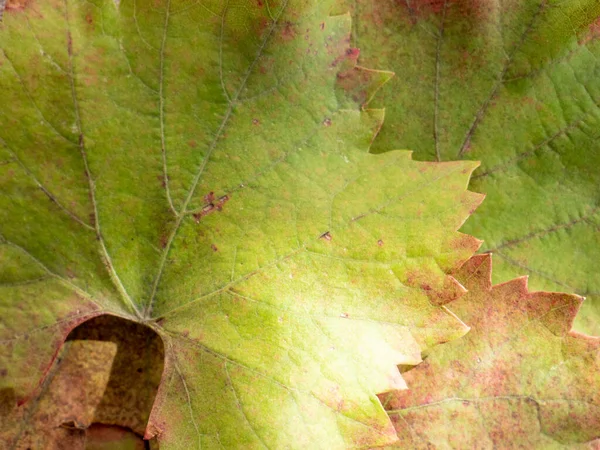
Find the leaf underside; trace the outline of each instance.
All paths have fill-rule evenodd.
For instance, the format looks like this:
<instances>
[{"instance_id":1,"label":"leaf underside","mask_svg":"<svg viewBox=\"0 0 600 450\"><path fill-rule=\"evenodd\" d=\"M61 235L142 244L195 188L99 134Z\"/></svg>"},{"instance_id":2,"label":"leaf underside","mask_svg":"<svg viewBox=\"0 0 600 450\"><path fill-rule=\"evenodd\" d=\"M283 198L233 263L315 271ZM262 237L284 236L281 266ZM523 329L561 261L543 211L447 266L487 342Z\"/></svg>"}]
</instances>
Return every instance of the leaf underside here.
<instances>
[{"instance_id":1,"label":"leaf underside","mask_svg":"<svg viewBox=\"0 0 600 450\"><path fill-rule=\"evenodd\" d=\"M599 138L600 120L600 4L595 0L511 0L507 1L477 0L359 0L343 3L342 9L353 8L353 45L361 48L361 64L394 70L397 76L380 91L374 102L386 106L386 120L372 150L377 153L400 147L413 149L418 160L481 160L481 166L474 175L469 188L486 194L486 201L463 230L485 240L481 251L495 254L494 280L500 282L528 273L532 288L574 292L587 298L576 321L576 329L594 335L600 334L600 277L596 266L600 256L600 142Z\"/></svg>"},{"instance_id":2,"label":"leaf underside","mask_svg":"<svg viewBox=\"0 0 600 450\"><path fill-rule=\"evenodd\" d=\"M38 449L51 450L131 450L156 449L156 441L144 444L143 436L162 373L164 356L161 338L152 330L144 325L105 315L86 322L71 332L67 341L60 351L52 368L44 380L38 395L16 410L11 411L10 405L16 401L8 390L0 391L0 412L0 440L14 450Z\"/></svg>"},{"instance_id":3,"label":"leaf underside","mask_svg":"<svg viewBox=\"0 0 600 450\"><path fill-rule=\"evenodd\" d=\"M6 9L0 31L0 184L3 194L0 198L0 388L23 403L32 398L68 333L78 324L105 313L147 325L162 337L165 354L162 380L146 430L146 438L158 436L161 448L351 448L389 444L397 437L376 393L406 386L395 366L417 364L427 349L464 334L468 328L443 306L465 291L448 273L472 256L480 241L456 231L483 197L465 190L476 163L465 161L439 164L412 161L409 152L369 153L369 147L382 122L384 111L361 108L390 74L354 67L358 53L349 47L350 15L330 16L330 2L304 1L213 2L124 0L112 1L17 1ZM8 441L15 438L15 430L7 429Z\"/></svg>"}]
</instances>

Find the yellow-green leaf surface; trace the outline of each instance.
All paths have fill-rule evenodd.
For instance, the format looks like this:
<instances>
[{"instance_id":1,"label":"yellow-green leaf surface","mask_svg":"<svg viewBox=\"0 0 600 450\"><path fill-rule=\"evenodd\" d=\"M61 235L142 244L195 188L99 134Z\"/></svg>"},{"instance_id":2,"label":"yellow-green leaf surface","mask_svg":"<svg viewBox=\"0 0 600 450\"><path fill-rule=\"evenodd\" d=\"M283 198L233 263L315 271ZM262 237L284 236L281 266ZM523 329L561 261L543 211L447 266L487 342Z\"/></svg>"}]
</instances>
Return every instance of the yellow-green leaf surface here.
<instances>
[{"instance_id":1,"label":"yellow-green leaf surface","mask_svg":"<svg viewBox=\"0 0 600 450\"><path fill-rule=\"evenodd\" d=\"M386 405L398 431L398 448L445 449L449 448L506 449L596 449L600 435L600 338L583 335L570 330L582 299L576 295L545 292L528 292L526 276L492 287L491 279L492 255L476 255L455 275L470 291L452 306L471 327L470 332L461 339L436 347L422 364L404 374L410 390L388 394Z\"/></svg>"},{"instance_id":2,"label":"yellow-green leaf surface","mask_svg":"<svg viewBox=\"0 0 600 450\"><path fill-rule=\"evenodd\" d=\"M165 368L145 437L158 436L161 448L349 448L392 443L396 434L375 393L405 386L395 366L417 364L426 349L466 333L466 326L443 306L465 290L447 273L470 257L480 242L456 231L481 200L481 195L465 191L476 162L429 163L412 161L409 151L370 155L369 146L383 119L382 110L361 110L361 106L391 74L352 67L358 53L349 47L350 15L331 16L328 1L213 1L155 0L31 1L8 3L0 31L0 186L1 279L0 388L27 403L71 328L92 317L106 313L149 325L161 336L165 349Z\"/></svg>"},{"instance_id":3,"label":"yellow-green leaf surface","mask_svg":"<svg viewBox=\"0 0 600 450\"><path fill-rule=\"evenodd\" d=\"M374 104L386 106L386 120L373 148L376 153L399 147L413 149L418 160L481 160L481 166L474 175L470 188L488 195L485 203L463 230L485 240L481 251L493 251L495 258L494 278L498 283L528 273L532 288L574 292L587 297L575 327L589 334L600 334L600 279L597 266L600 259L600 146L599 142L600 118L600 3L596 0L358 0L342 6L354 9L353 45L361 49L361 64L394 70L397 76L381 90Z\"/></svg>"}]
</instances>

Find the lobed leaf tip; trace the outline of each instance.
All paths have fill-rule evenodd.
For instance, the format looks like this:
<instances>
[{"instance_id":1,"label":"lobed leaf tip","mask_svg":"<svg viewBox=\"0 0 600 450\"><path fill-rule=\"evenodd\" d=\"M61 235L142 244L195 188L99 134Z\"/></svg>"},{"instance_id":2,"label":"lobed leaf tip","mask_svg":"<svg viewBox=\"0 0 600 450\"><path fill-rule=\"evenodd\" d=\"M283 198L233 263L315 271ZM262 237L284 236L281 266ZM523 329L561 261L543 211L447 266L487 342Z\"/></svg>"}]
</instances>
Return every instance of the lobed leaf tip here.
<instances>
[{"instance_id":1,"label":"lobed leaf tip","mask_svg":"<svg viewBox=\"0 0 600 450\"><path fill-rule=\"evenodd\" d=\"M574 294L540 291L529 293L529 305L530 309L536 312L538 320L557 336L565 336L572 330L572 326L582 304L582 297Z\"/></svg>"},{"instance_id":2,"label":"lobed leaf tip","mask_svg":"<svg viewBox=\"0 0 600 450\"><path fill-rule=\"evenodd\" d=\"M491 290L492 286L492 257L491 253L483 253L485 254L474 255L455 271L455 277L465 286L467 290L478 289Z\"/></svg>"},{"instance_id":3,"label":"lobed leaf tip","mask_svg":"<svg viewBox=\"0 0 600 450\"><path fill-rule=\"evenodd\" d=\"M528 295L528 283L529 275L524 275L492 286L492 289L497 290L502 290L512 294L521 295Z\"/></svg>"},{"instance_id":4,"label":"lobed leaf tip","mask_svg":"<svg viewBox=\"0 0 600 450\"><path fill-rule=\"evenodd\" d=\"M456 276L470 290L479 288L489 291L493 290L502 298L522 298L525 303L525 308L531 312L536 319L557 335L564 336L572 330L573 323L584 299L580 295L559 292L537 291L529 291L528 283L530 278L527 274L492 286L492 253L484 253L470 258L460 269Z\"/></svg>"},{"instance_id":5,"label":"lobed leaf tip","mask_svg":"<svg viewBox=\"0 0 600 450\"><path fill-rule=\"evenodd\" d=\"M471 330L471 326L467 324L459 317L445 305L441 306L445 312L454 318L455 318L459 325L459 327L456 333L448 338L445 342L449 342L453 340L458 339L466 335ZM431 351L434 347L433 348L429 348L424 351L422 355L423 360L427 357L427 352Z\"/></svg>"},{"instance_id":6,"label":"lobed leaf tip","mask_svg":"<svg viewBox=\"0 0 600 450\"><path fill-rule=\"evenodd\" d=\"M370 69L357 65L359 53L359 49L348 47L345 54L338 57L341 66L336 76L336 89L340 103L344 108L359 109L366 109L378 91L388 82L393 78L394 73L389 71Z\"/></svg>"}]
</instances>

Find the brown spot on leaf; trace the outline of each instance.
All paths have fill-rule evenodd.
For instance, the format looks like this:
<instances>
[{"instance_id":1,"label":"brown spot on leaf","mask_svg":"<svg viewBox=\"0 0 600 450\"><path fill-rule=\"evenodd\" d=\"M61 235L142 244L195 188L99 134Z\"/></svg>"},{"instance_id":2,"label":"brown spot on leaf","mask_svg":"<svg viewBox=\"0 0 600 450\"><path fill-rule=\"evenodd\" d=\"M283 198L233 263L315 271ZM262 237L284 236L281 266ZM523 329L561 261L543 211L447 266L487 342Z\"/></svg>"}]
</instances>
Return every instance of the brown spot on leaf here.
<instances>
[{"instance_id":1,"label":"brown spot on leaf","mask_svg":"<svg viewBox=\"0 0 600 450\"><path fill-rule=\"evenodd\" d=\"M166 234L162 234L160 237L160 245L162 249L166 248L168 241L168 237Z\"/></svg>"},{"instance_id":2,"label":"brown spot on leaf","mask_svg":"<svg viewBox=\"0 0 600 450\"><path fill-rule=\"evenodd\" d=\"M287 21L283 24L283 28L281 34L281 35L284 41L290 41L294 39L296 35L296 30L295 26L292 22L288 21Z\"/></svg>"},{"instance_id":3,"label":"brown spot on leaf","mask_svg":"<svg viewBox=\"0 0 600 450\"><path fill-rule=\"evenodd\" d=\"M229 196L227 195L223 195L225 196L220 197L215 204L215 206L218 211L222 211L223 210L223 206L229 201Z\"/></svg>"},{"instance_id":4,"label":"brown spot on leaf","mask_svg":"<svg viewBox=\"0 0 600 450\"><path fill-rule=\"evenodd\" d=\"M360 67L352 67L346 70L341 70L337 75L336 83L338 87L342 89L348 97L352 99L357 104L362 106L368 102L370 93L369 93L368 87L372 82L373 72Z\"/></svg>"},{"instance_id":5,"label":"brown spot on leaf","mask_svg":"<svg viewBox=\"0 0 600 450\"><path fill-rule=\"evenodd\" d=\"M379 239L377 242L377 245L380 247L382 247L384 244L383 240Z\"/></svg>"},{"instance_id":6,"label":"brown spot on leaf","mask_svg":"<svg viewBox=\"0 0 600 450\"><path fill-rule=\"evenodd\" d=\"M361 51L357 48L347 48L346 51L346 57L349 59L353 60L357 60L359 56L360 52Z\"/></svg>"},{"instance_id":7,"label":"brown spot on leaf","mask_svg":"<svg viewBox=\"0 0 600 450\"><path fill-rule=\"evenodd\" d=\"M360 52L359 48L347 48L343 54L337 56L333 62L331 63L331 67L337 67L341 63L345 62L352 67L354 67L358 59Z\"/></svg>"},{"instance_id":8,"label":"brown spot on leaf","mask_svg":"<svg viewBox=\"0 0 600 450\"><path fill-rule=\"evenodd\" d=\"M222 211L224 206L230 199L228 195L221 196L216 201L214 197L214 192L211 192L205 196L204 200L209 203L203 207L200 211L192 214L197 224L202 217L206 216L216 211Z\"/></svg>"},{"instance_id":9,"label":"brown spot on leaf","mask_svg":"<svg viewBox=\"0 0 600 450\"><path fill-rule=\"evenodd\" d=\"M214 244L211 244L211 249L215 252L217 252L218 251L218 247Z\"/></svg>"},{"instance_id":10,"label":"brown spot on leaf","mask_svg":"<svg viewBox=\"0 0 600 450\"><path fill-rule=\"evenodd\" d=\"M210 192L204 196L204 201L207 203L211 203L214 201L215 195L214 197L214 192L210 191L212 192Z\"/></svg>"}]
</instances>

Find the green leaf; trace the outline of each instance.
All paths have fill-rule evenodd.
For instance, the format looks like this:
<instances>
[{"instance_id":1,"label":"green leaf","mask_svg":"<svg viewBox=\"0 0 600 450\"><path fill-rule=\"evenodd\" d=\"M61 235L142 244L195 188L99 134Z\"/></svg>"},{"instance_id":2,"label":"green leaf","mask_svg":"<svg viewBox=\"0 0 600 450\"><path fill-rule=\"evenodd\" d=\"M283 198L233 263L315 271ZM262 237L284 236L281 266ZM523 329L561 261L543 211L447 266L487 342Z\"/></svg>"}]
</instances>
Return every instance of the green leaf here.
<instances>
[{"instance_id":1,"label":"green leaf","mask_svg":"<svg viewBox=\"0 0 600 450\"><path fill-rule=\"evenodd\" d=\"M416 160L479 160L483 163L471 182L470 189L487 194L487 200L463 230L485 240L481 251L491 251L496 255L495 281L503 281L528 273L532 288L575 292L587 297L575 327L590 334L600 334L600 278L596 267L600 256L600 170L599 110L600 94L600 4L595 0L556 1L552 0L515 0L499 2L490 0L380 1L360 0L340 9L354 8L353 45L361 49L360 62L365 65L393 69L397 75L378 95L375 102L387 108L385 124L372 149L377 153L398 147L414 149Z\"/></svg>"},{"instance_id":2,"label":"green leaf","mask_svg":"<svg viewBox=\"0 0 600 450\"><path fill-rule=\"evenodd\" d=\"M388 394L387 405L399 434L398 448L532 448L539 449L591 448L589 441L597 440L600 417L600 370L599 363L600 339L569 331L582 300L577 295L543 292L528 292L526 276L495 286L491 285L492 255L477 255L462 267L456 276L470 291L453 305L453 310L472 327L465 337L435 348L423 363L404 374L410 390Z\"/></svg>"},{"instance_id":3,"label":"green leaf","mask_svg":"<svg viewBox=\"0 0 600 450\"><path fill-rule=\"evenodd\" d=\"M25 3L23 8L7 9L0 34L0 107L1 260L0 388L12 389L23 402L31 395L71 328L92 317L107 313L147 325L159 334L165 346L165 369L145 437L158 436L162 448L262 448L347 448L386 444L396 439L394 430L375 393L405 386L395 365L418 363L426 349L464 334L467 328L442 305L465 291L448 273L471 256L480 242L456 231L483 198L464 189L477 163L458 162L439 164L414 162L407 151L375 156L367 151L383 119L383 111L359 108L390 75L353 67L358 52L348 48L350 15L331 17L328 1L193 2L185 0L58 1Z\"/></svg>"}]
</instances>

